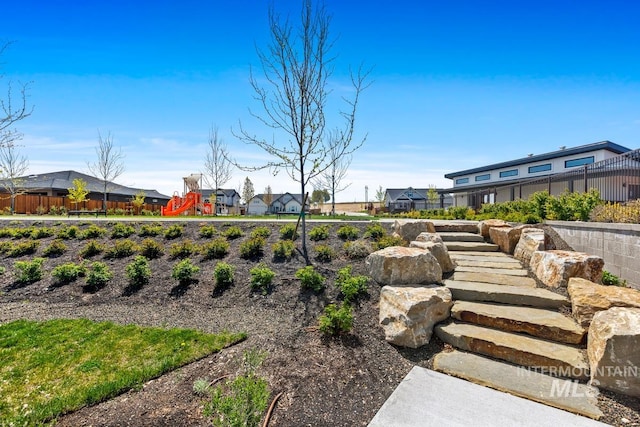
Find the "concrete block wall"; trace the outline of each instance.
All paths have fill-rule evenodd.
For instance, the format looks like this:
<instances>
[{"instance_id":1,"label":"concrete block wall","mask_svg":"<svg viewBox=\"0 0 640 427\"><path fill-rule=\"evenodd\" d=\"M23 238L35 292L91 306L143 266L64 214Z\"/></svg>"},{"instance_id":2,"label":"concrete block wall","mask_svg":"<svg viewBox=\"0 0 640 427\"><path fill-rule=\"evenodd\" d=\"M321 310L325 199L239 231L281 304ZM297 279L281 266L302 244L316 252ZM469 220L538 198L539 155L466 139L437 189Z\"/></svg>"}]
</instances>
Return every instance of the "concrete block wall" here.
<instances>
[{"instance_id":1,"label":"concrete block wall","mask_svg":"<svg viewBox=\"0 0 640 427\"><path fill-rule=\"evenodd\" d=\"M604 259L605 263L604 269L626 280L628 284L636 289L640 289L640 224L626 224L556 221L544 221L549 225L576 251L599 256Z\"/></svg>"}]
</instances>

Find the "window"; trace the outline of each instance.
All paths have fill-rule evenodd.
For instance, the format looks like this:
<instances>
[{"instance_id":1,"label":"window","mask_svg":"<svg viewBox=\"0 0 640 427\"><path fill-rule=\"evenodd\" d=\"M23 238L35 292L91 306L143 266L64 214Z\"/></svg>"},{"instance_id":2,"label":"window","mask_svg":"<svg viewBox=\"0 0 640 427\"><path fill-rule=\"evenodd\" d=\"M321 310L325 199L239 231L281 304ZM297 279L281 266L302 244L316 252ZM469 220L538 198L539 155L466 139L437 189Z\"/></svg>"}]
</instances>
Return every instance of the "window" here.
<instances>
[{"instance_id":1,"label":"window","mask_svg":"<svg viewBox=\"0 0 640 427\"><path fill-rule=\"evenodd\" d=\"M529 167L528 170L529 173L534 173L546 171L550 171L551 169L551 163L547 163L547 164L538 165Z\"/></svg>"},{"instance_id":2,"label":"window","mask_svg":"<svg viewBox=\"0 0 640 427\"><path fill-rule=\"evenodd\" d=\"M591 164L594 163L594 156L591 156L587 157L575 159L565 161L565 168L569 168L574 167Z\"/></svg>"},{"instance_id":3,"label":"window","mask_svg":"<svg viewBox=\"0 0 640 427\"><path fill-rule=\"evenodd\" d=\"M479 175L475 177L475 181L483 181L490 180L491 176L490 174L482 174L484 175Z\"/></svg>"},{"instance_id":4,"label":"window","mask_svg":"<svg viewBox=\"0 0 640 427\"><path fill-rule=\"evenodd\" d=\"M469 178L458 178L460 179L456 179L455 183L458 184L465 184L469 183Z\"/></svg>"},{"instance_id":5,"label":"window","mask_svg":"<svg viewBox=\"0 0 640 427\"><path fill-rule=\"evenodd\" d=\"M502 178L514 176L518 176L518 169L511 169L513 170L501 171L499 174L500 178Z\"/></svg>"}]
</instances>

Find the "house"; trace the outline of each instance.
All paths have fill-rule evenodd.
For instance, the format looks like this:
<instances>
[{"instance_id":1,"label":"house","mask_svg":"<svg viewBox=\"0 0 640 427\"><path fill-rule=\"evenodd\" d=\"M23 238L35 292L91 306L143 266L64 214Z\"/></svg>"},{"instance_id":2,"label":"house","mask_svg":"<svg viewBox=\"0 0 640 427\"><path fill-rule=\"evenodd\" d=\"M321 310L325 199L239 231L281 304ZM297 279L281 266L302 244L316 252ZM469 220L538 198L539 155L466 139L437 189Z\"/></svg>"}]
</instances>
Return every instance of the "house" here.
<instances>
[{"instance_id":1,"label":"house","mask_svg":"<svg viewBox=\"0 0 640 427\"><path fill-rule=\"evenodd\" d=\"M615 201L623 201L637 197L640 192L640 178L637 173L639 162L631 156L632 150L609 141L602 141L571 148L561 147L556 151L536 155L531 154L526 157L447 174L444 177L453 180L453 188L445 190L454 194L454 206L467 206L478 208L484 203L495 203L527 198L535 192L545 190L554 196L565 191L585 191L589 188L597 188L604 200Z\"/></svg>"},{"instance_id":2,"label":"house","mask_svg":"<svg viewBox=\"0 0 640 427\"><path fill-rule=\"evenodd\" d=\"M247 205L247 215L261 215L281 213L297 213L301 212L302 202L303 198L299 195L293 195L289 192L282 194L259 194L250 199ZM308 210L309 205L305 206Z\"/></svg>"},{"instance_id":3,"label":"house","mask_svg":"<svg viewBox=\"0 0 640 427\"><path fill-rule=\"evenodd\" d=\"M240 203L241 195L234 189L218 189L217 191L212 189L202 189L201 191L204 202L215 201L216 206L215 213L219 215L235 215L240 214ZM211 196L215 193L215 198Z\"/></svg>"},{"instance_id":4,"label":"house","mask_svg":"<svg viewBox=\"0 0 640 427\"><path fill-rule=\"evenodd\" d=\"M416 189L409 187L402 189L386 189L384 199L384 205L388 212L405 212L413 210L435 209L448 207L452 205L453 201L452 196L442 190L433 188L432 192L433 196L430 200L429 188Z\"/></svg>"}]
</instances>

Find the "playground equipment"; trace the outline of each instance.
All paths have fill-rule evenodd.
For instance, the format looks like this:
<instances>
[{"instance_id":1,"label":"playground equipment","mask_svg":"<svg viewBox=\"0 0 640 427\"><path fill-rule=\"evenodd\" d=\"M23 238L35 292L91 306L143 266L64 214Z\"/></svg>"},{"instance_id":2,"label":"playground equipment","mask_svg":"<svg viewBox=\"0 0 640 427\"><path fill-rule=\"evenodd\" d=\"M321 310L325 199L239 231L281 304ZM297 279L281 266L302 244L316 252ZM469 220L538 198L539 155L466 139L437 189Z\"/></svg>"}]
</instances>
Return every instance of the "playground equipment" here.
<instances>
[{"instance_id":1,"label":"playground equipment","mask_svg":"<svg viewBox=\"0 0 640 427\"><path fill-rule=\"evenodd\" d=\"M182 198L176 191L165 207L161 207L161 216L173 216L190 213L195 214L211 214L212 210L212 203L203 203L201 188L202 174L192 174L187 177L183 177L184 183L184 189Z\"/></svg>"}]
</instances>

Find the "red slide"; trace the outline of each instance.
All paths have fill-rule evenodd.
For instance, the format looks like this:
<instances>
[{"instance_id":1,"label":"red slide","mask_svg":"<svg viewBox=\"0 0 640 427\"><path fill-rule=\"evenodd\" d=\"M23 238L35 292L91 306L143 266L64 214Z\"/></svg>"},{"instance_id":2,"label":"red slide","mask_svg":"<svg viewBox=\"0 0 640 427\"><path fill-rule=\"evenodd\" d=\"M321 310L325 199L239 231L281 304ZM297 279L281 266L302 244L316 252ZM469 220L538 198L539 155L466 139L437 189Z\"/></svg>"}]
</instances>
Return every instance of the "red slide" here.
<instances>
[{"instance_id":1,"label":"red slide","mask_svg":"<svg viewBox=\"0 0 640 427\"><path fill-rule=\"evenodd\" d=\"M168 202L166 207L161 207L161 216L173 216L178 215L188 210L197 204L197 201L199 194L192 192L188 192L184 198L180 198L179 196L175 196Z\"/></svg>"}]
</instances>

